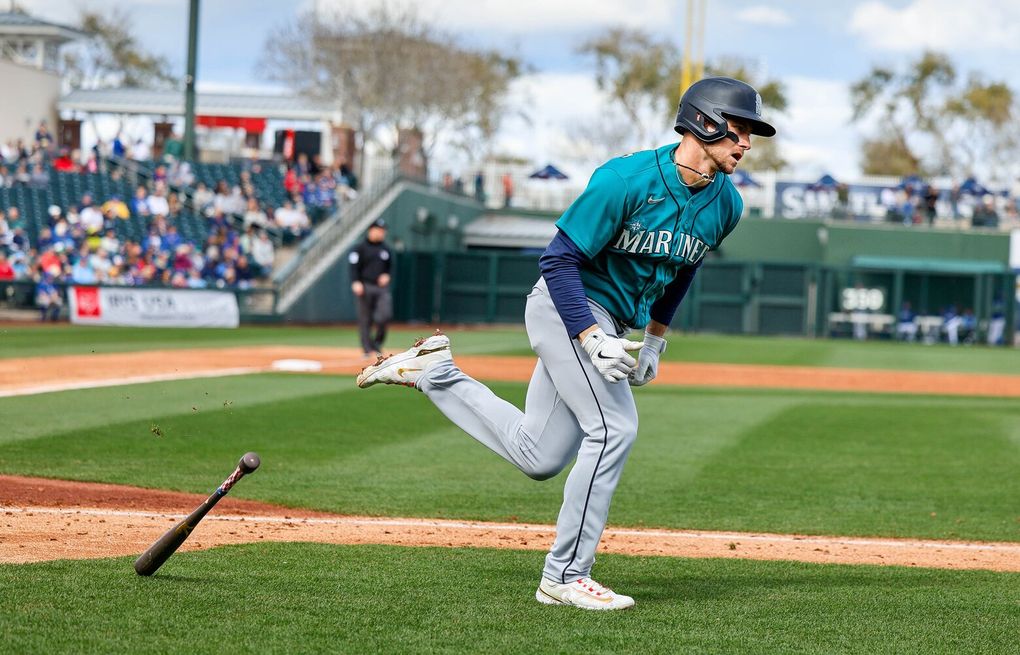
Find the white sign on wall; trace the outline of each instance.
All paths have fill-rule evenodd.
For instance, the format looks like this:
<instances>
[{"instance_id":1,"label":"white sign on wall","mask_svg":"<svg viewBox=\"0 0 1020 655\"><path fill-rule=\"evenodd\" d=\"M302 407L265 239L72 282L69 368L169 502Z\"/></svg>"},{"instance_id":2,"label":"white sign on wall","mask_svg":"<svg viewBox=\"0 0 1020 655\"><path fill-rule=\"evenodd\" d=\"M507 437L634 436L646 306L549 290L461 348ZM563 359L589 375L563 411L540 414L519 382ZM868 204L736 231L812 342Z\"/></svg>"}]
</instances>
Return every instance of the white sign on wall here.
<instances>
[{"instance_id":1,"label":"white sign on wall","mask_svg":"<svg viewBox=\"0 0 1020 655\"><path fill-rule=\"evenodd\" d=\"M239 324L239 310L235 294L230 292L207 290L158 289L125 287L107 287L75 286L68 289L71 322L76 324L157 327L213 327L236 328Z\"/></svg>"}]
</instances>

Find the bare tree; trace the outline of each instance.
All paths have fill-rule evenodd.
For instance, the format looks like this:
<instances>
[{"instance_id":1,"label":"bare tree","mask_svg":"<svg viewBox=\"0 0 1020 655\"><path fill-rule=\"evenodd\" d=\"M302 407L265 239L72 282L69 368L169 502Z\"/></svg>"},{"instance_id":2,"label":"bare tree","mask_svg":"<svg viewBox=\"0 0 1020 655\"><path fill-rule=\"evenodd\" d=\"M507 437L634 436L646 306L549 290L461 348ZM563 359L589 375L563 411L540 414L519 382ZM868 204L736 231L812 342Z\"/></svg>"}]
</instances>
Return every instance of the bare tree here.
<instances>
[{"instance_id":1,"label":"bare tree","mask_svg":"<svg viewBox=\"0 0 1020 655\"><path fill-rule=\"evenodd\" d=\"M165 88L175 85L178 81L167 59L148 52L133 36L131 12L119 6L107 6L105 10L81 9L78 19L78 28L89 35L86 42L68 50L64 58L65 76L72 88L103 88L126 87Z\"/></svg>"},{"instance_id":2,"label":"bare tree","mask_svg":"<svg viewBox=\"0 0 1020 655\"><path fill-rule=\"evenodd\" d=\"M426 156L442 141L471 152L493 137L508 110L507 101L510 83L523 72L518 60L495 51L473 50L460 45L456 38L421 20L411 5L399 7L383 4L366 11L325 14L310 12L301 15L294 23L279 28L268 38L259 70L297 92L333 103L355 127L364 141L377 140L384 133L394 134L399 126L415 126L426 132Z\"/></svg>"}]
</instances>

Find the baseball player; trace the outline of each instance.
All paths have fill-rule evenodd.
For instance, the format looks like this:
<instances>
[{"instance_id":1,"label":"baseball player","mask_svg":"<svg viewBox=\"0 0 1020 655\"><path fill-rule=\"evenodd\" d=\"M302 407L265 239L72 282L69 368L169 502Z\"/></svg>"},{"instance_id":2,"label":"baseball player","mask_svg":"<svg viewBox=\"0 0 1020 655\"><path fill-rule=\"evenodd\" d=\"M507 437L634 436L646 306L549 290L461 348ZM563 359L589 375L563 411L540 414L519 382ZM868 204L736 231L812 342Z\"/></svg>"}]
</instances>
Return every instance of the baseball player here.
<instances>
[{"instance_id":1,"label":"baseball player","mask_svg":"<svg viewBox=\"0 0 1020 655\"><path fill-rule=\"evenodd\" d=\"M452 359L449 337L440 333L416 342L410 350L381 360L363 370L356 380L360 388L382 383L417 387L456 425L537 481L551 478L576 459L566 481L553 544L547 556L536 599L548 605L569 605L598 611L631 608L635 601L594 581L589 575L614 491L638 429L638 416L630 387L644 385L656 377L659 357L666 347L665 332L704 258L736 227L744 204L728 177L751 146L751 135L773 136L776 130L761 118L761 97L751 86L731 78L706 78L692 85L681 99L675 125L681 142L613 159L595 170L586 189L557 220L558 232L540 259L541 276L528 297L525 314L526 329L538 361L529 385L524 413L457 368ZM624 339L629 330L644 328L643 342Z\"/></svg>"}]
</instances>

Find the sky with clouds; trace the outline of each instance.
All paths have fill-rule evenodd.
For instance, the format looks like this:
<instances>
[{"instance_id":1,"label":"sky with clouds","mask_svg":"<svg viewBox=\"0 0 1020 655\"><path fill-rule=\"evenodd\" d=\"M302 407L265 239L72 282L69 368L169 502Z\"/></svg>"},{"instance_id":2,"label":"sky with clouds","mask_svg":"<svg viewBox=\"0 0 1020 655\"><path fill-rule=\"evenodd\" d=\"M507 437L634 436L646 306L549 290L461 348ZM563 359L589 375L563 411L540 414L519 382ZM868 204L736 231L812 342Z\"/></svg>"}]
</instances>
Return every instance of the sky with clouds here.
<instances>
[{"instance_id":1,"label":"sky with clouds","mask_svg":"<svg viewBox=\"0 0 1020 655\"><path fill-rule=\"evenodd\" d=\"M845 179L858 176L857 143L866 128L849 123L848 86L876 64L895 66L915 58L927 47L948 53L961 71L976 71L1020 89L1020 68L1015 65L1020 47L1020 2L1011 0L836 0L707 0L705 59L735 56L751 61L767 76L784 82L791 103L786 114L776 117L783 151L797 173L808 178L827 171ZM422 16L458 34L466 44L510 51L530 64L534 72L519 81L515 90L531 104L532 123L510 122L501 136L501 147L511 153L555 160L556 152L569 137L569 125L598 116L603 100L595 86L591 62L575 53L578 43L610 26L638 27L682 45L686 2L674 0L416 0ZM312 7L351 9L377 0L302 0L293 3L274 0L202 0L197 78L201 89L248 88L267 85L256 67L262 47L272 30ZM164 55L182 72L186 56L187 4L184 0L124 0L118 4L130 10L137 38L152 51ZM18 0L30 13L52 21L72 22L80 6L101 6L94 0ZM672 116L663 116L660 143L671 139Z\"/></svg>"}]
</instances>

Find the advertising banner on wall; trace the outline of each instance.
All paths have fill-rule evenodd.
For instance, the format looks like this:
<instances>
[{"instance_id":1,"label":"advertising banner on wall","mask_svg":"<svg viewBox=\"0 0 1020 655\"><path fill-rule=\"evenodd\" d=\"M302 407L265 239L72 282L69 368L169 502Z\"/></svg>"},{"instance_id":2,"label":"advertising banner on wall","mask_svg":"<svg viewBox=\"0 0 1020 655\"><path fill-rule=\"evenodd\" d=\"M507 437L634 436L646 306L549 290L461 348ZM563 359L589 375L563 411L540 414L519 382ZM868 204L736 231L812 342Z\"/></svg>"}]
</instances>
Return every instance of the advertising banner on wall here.
<instances>
[{"instance_id":1,"label":"advertising banner on wall","mask_svg":"<svg viewBox=\"0 0 1020 655\"><path fill-rule=\"evenodd\" d=\"M239 326L239 309L235 295L231 292L208 290L158 289L146 288L74 286L67 288L71 322L79 324L154 327L212 327L235 328Z\"/></svg>"}]
</instances>

